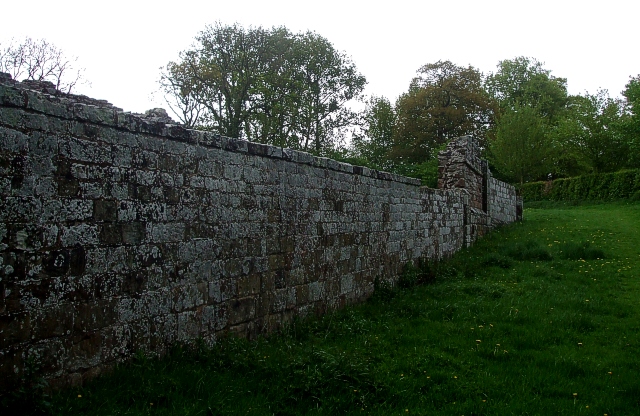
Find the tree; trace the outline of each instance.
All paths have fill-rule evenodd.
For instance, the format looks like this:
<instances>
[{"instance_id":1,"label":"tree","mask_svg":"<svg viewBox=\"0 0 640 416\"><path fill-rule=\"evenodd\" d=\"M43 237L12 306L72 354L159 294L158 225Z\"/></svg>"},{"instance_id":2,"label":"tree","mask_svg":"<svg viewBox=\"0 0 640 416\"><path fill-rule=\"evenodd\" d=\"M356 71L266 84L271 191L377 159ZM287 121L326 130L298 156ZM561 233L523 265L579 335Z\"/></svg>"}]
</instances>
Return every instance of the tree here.
<instances>
[{"instance_id":1,"label":"tree","mask_svg":"<svg viewBox=\"0 0 640 416\"><path fill-rule=\"evenodd\" d=\"M606 90L599 90L593 95L588 94L570 97L566 116L558 122L556 137L564 153L575 154L588 171L595 172L606 172L613 171L626 166L629 152L629 146L624 139L621 128L621 121L623 106L620 101L610 98Z\"/></svg>"},{"instance_id":2,"label":"tree","mask_svg":"<svg viewBox=\"0 0 640 416\"><path fill-rule=\"evenodd\" d=\"M255 141L291 148L298 148L299 141L293 135L296 122L294 109L299 105L298 91L301 84L295 77L300 64L293 58L297 55L293 51L296 46L295 35L291 33L285 28L274 30L267 36L266 55L267 65L255 87L256 94L251 98L256 102L256 110L246 125L245 135Z\"/></svg>"},{"instance_id":3,"label":"tree","mask_svg":"<svg viewBox=\"0 0 640 416\"><path fill-rule=\"evenodd\" d=\"M554 162L554 146L552 134L559 120L565 115L568 98L567 94L566 79L552 76L551 71L543 68L543 63L529 57L517 57L511 60L499 61L497 72L486 77L485 86L490 95L500 104L494 128L489 132L489 140L490 158L498 174L503 176L506 180L520 182L544 178L558 167Z\"/></svg>"},{"instance_id":4,"label":"tree","mask_svg":"<svg viewBox=\"0 0 640 416\"><path fill-rule=\"evenodd\" d=\"M632 167L640 168L640 75L635 77L631 77L622 94L625 98L625 112L623 115L622 128L625 139L629 146L630 152L629 166Z\"/></svg>"},{"instance_id":5,"label":"tree","mask_svg":"<svg viewBox=\"0 0 640 416\"><path fill-rule=\"evenodd\" d=\"M182 123L187 127L192 128L200 124L201 116L205 110L205 106L197 99L198 89L199 85L195 76L190 70L196 66L187 62L189 57L183 55L183 63L168 62L165 72L162 75L160 81L161 90L165 93L164 97L167 104Z\"/></svg>"},{"instance_id":6,"label":"tree","mask_svg":"<svg viewBox=\"0 0 640 416\"><path fill-rule=\"evenodd\" d=\"M360 100L367 79L358 72L353 62L343 53L336 51L328 40L312 32L296 35L296 46L293 50L294 54L292 60L299 63L296 73L293 77L297 86L298 106L291 109L295 111L296 131L292 134L299 139L299 148L319 154L323 148L328 147L340 140L345 128L355 123L357 114L347 107L346 103L354 99Z\"/></svg>"},{"instance_id":7,"label":"tree","mask_svg":"<svg viewBox=\"0 0 640 416\"><path fill-rule=\"evenodd\" d=\"M495 107L494 103L483 88L482 75L478 70L470 66L466 68L455 65L449 61L440 61L426 65L419 69L419 76L413 79L408 92L402 95L396 103L397 121L394 137L394 144L391 155L403 163L420 163L434 157L434 149L455 137L470 134L483 142L486 130L493 122Z\"/></svg>"},{"instance_id":8,"label":"tree","mask_svg":"<svg viewBox=\"0 0 640 416\"><path fill-rule=\"evenodd\" d=\"M517 57L511 60L504 60L499 62L497 72L489 75L485 82L486 87L489 92L500 104L501 110L514 110L518 107L527 106L536 109L538 114L552 122L562 113L567 103L567 82L565 78L557 78L551 75L551 71L543 68L543 64L535 59L526 57Z\"/></svg>"},{"instance_id":9,"label":"tree","mask_svg":"<svg viewBox=\"0 0 640 416\"><path fill-rule=\"evenodd\" d=\"M181 53L179 62L170 62L163 70L160 83L173 109L185 124L209 129L230 137L245 137L251 140L320 153L334 145L341 132L355 121L355 114L345 105L348 101L359 98L366 81L346 55L337 51L328 40L312 32L294 34L282 27L269 29L257 28L245 29L238 25L226 26L217 23L199 34L195 48Z\"/></svg>"},{"instance_id":10,"label":"tree","mask_svg":"<svg viewBox=\"0 0 640 416\"><path fill-rule=\"evenodd\" d=\"M553 165L553 147L547 137L548 124L533 107L516 105L512 108L504 111L499 122L496 126L494 139L489 142L489 158L492 164L497 170L497 174L508 181L523 183L528 181L544 179L551 170Z\"/></svg>"},{"instance_id":11,"label":"tree","mask_svg":"<svg viewBox=\"0 0 640 416\"><path fill-rule=\"evenodd\" d=\"M230 137L242 137L248 118L256 111L257 103L252 96L259 80L265 73L267 51L265 42L268 32L261 28L251 28L246 30L238 25L226 26L217 23L213 26L209 26L195 38L199 44L196 48L180 53L180 62L169 62L161 77L161 84L175 106L181 109L178 115L185 124L189 122L213 130Z\"/></svg>"},{"instance_id":12,"label":"tree","mask_svg":"<svg viewBox=\"0 0 640 416\"><path fill-rule=\"evenodd\" d=\"M47 81L52 82L57 89L70 94L78 83L83 83L83 77L84 69L75 68L77 57L67 58L62 51L52 44L43 39L35 40L28 37L21 43L15 45L13 40L6 48L0 49L0 72L9 73L13 79L22 80Z\"/></svg>"},{"instance_id":13,"label":"tree","mask_svg":"<svg viewBox=\"0 0 640 416\"><path fill-rule=\"evenodd\" d=\"M363 129L362 134L356 135L353 139L352 146L357 157L363 160L361 163L375 169L390 171L393 170L393 163L389 158L389 153L393 145L393 136L397 118L394 107L387 98L373 96L367 101L365 109L362 114L362 119Z\"/></svg>"}]
</instances>

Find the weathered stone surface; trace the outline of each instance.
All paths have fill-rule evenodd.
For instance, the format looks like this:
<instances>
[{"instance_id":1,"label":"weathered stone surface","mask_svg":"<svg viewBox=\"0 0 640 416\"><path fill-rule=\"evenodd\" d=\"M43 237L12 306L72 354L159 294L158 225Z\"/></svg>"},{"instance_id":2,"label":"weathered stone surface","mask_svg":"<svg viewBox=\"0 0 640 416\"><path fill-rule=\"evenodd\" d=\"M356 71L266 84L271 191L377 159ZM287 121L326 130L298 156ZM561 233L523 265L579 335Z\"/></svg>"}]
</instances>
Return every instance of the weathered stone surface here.
<instances>
[{"instance_id":1,"label":"weathered stone surface","mask_svg":"<svg viewBox=\"0 0 640 416\"><path fill-rule=\"evenodd\" d=\"M468 207L465 211L465 244L471 244L476 238L480 237L493 227L522 219L522 201L517 195L514 187L492 177L486 161L480 159L478 144L469 136L465 136L451 142L444 151L439 154L439 188L462 188L465 193L465 203Z\"/></svg>"},{"instance_id":2,"label":"weathered stone surface","mask_svg":"<svg viewBox=\"0 0 640 416\"><path fill-rule=\"evenodd\" d=\"M172 343L203 339L210 343L223 333L231 332L250 337L279 328L297 315L321 313L366 299L372 292L374 277L395 280L404 263L422 258L444 258L473 241L493 226L515 221L521 213L513 187L493 179L474 142L467 137L453 142L441 156L441 189L421 188L418 180L313 156L307 153L189 130L172 123L163 110L155 109L141 115L127 113L102 101L59 93L46 84L16 82L2 75L0 81L0 388L10 387L30 356L41 364L43 375L56 386L73 385L130 357L138 349L162 355Z\"/></svg>"}]
</instances>

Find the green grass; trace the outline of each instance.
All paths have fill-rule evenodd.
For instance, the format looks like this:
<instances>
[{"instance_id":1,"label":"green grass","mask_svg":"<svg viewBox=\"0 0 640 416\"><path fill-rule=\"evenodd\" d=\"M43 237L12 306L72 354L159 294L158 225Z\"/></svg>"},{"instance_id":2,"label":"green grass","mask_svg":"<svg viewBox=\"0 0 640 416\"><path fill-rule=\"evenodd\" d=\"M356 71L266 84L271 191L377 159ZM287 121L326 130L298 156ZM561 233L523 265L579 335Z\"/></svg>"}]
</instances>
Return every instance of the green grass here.
<instances>
[{"instance_id":1,"label":"green grass","mask_svg":"<svg viewBox=\"0 0 640 416\"><path fill-rule=\"evenodd\" d=\"M214 349L177 349L162 361L139 355L135 361L81 389L66 390L50 398L51 414L144 415L216 415L220 414L281 415L315 414L434 415L640 415L640 204L616 203L572 206L538 204L535 209L525 209L525 221L498 230L446 262L410 267L397 290L381 287L377 295L367 303L320 318L295 323L285 333L253 342L235 339L222 340Z\"/></svg>"}]
</instances>

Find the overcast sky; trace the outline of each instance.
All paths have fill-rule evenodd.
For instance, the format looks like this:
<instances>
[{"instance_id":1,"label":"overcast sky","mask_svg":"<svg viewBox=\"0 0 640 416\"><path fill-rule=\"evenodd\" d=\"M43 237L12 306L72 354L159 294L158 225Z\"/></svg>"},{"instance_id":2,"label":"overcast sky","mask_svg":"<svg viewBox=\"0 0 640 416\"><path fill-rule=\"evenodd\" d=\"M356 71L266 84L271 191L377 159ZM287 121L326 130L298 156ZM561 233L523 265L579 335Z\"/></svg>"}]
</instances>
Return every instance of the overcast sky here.
<instances>
[{"instance_id":1,"label":"overcast sky","mask_svg":"<svg viewBox=\"0 0 640 416\"><path fill-rule=\"evenodd\" d=\"M328 0L319 1L253 0L185 0L170 2L140 0L94 2L63 0L34 0L27 2L12 1L1 6L0 47L13 38L20 40L27 36L47 39L71 56L77 56L92 85L78 88L77 92L108 101L128 111L140 112L163 105L162 97L157 94L160 67L177 58L180 51L189 48L198 32L213 22L270 27L283 25L295 32L312 30L330 40L337 49L347 52L368 81L366 93L385 96L392 100L405 91L421 65L447 59L461 66L472 65L485 73L494 71L500 60L523 56L533 57L544 63L554 76L568 78L569 94L593 93L599 88L608 89L611 96L619 96L630 76L640 75L639 30L640 2L636 0L578 1L555 0L519 1L392 0L376 5L372 1Z\"/></svg>"}]
</instances>

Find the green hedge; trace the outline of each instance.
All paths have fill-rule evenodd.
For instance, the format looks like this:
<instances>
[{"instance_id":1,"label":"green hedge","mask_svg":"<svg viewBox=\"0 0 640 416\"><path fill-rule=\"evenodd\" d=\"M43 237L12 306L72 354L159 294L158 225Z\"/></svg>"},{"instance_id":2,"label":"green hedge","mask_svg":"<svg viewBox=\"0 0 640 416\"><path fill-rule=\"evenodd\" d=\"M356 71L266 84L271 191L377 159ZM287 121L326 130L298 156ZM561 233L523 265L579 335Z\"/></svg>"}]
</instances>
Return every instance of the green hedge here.
<instances>
[{"instance_id":1,"label":"green hedge","mask_svg":"<svg viewBox=\"0 0 640 416\"><path fill-rule=\"evenodd\" d=\"M640 199L640 169L626 170L613 173L593 174L573 178L559 179L547 182L536 182L528 183L518 186L524 201L536 201L549 200L553 201L568 200L609 200L630 198L635 199Z\"/></svg>"}]
</instances>

